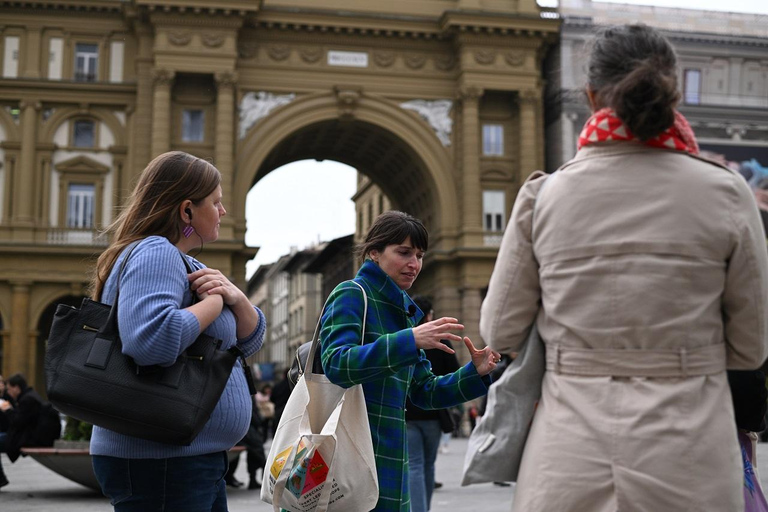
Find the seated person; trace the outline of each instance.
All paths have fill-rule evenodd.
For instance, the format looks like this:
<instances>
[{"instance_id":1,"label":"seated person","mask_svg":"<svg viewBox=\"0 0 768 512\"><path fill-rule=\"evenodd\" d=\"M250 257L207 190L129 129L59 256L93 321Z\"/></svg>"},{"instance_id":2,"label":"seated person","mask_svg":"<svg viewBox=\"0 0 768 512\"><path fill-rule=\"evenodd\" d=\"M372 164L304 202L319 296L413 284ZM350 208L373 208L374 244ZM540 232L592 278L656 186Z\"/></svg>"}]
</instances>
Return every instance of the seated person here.
<instances>
[{"instance_id":1,"label":"seated person","mask_svg":"<svg viewBox=\"0 0 768 512\"><path fill-rule=\"evenodd\" d=\"M33 388L28 386L25 377L20 374L16 374L7 379L7 393L15 403L8 401L0 402L0 408L3 412L8 422L8 432L0 432L0 452L5 452L13 463L18 458L22 447L39 447L52 446L54 440L60 438L61 426L58 412L47 402L43 400ZM0 459L0 488L9 483L2 469L2 464Z\"/></svg>"}]
</instances>

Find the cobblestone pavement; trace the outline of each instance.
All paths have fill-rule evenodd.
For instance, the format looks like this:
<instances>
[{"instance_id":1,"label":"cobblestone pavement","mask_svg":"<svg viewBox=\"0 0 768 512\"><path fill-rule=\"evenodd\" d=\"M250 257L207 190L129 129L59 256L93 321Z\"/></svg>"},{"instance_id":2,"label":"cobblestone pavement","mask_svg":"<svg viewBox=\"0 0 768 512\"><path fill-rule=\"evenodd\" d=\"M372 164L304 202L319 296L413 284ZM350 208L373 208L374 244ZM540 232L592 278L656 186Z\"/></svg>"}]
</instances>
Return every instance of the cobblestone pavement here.
<instances>
[{"instance_id":1,"label":"cobblestone pavement","mask_svg":"<svg viewBox=\"0 0 768 512\"><path fill-rule=\"evenodd\" d=\"M99 494L59 476L28 457L22 458L12 465L3 453L3 465L11 483L0 491L0 512L110 512L112 508L106 499ZM436 480L444 484L442 488L435 491L433 497L432 512L458 512L478 510L485 512L509 512L514 487L503 487L487 484L460 487L460 480L467 443L467 439L452 439L448 453L440 453L437 461ZM258 491L228 488L229 508L231 512L268 512L274 509L260 500ZM764 489L768 489L768 443L760 443L758 447L758 469ZM236 478L247 483L245 456L242 455Z\"/></svg>"}]
</instances>

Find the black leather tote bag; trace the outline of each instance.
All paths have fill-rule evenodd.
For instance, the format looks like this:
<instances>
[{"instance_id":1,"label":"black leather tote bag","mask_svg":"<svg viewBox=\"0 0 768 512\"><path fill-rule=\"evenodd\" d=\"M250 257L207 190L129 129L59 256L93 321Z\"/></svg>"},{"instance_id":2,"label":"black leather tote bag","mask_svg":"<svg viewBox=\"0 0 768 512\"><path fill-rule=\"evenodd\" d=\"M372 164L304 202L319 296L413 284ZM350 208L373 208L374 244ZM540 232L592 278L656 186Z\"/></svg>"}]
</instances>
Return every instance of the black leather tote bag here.
<instances>
[{"instance_id":1,"label":"black leather tote bag","mask_svg":"<svg viewBox=\"0 0 768 512\"><path fill-rule=\"evenodd\" d=\"M45 356L46 389L50 402L64 414L125 435L176 445L189 445L205 425L219 400L238 357L245 358L237 346L222 351L221 342L203 333L169 367L141 367L123 353L118 331L118 301L120 276L113 307L85 298L79 309L62 304L57 307L51 329ZM122 262L120 274L137 243L135 243ZM183 256L188 272L193 270Z\"/></svg>"}]
</instances>

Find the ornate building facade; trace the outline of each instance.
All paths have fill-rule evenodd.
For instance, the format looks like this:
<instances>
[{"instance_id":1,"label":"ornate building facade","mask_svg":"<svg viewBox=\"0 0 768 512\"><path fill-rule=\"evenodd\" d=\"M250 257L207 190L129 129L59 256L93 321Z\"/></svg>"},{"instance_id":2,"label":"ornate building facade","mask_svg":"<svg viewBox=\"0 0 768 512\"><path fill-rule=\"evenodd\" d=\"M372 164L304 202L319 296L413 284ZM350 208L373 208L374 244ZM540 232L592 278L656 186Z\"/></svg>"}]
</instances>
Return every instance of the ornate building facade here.
<instances>
[{"instance_id":1,"label":"ornate building facade","mask_svg":"<svg viewBox=\"0 0 768 512\"><path fill-rule=\"evenodd\" d=\"M394 207L424 219L433 239L418 290L432 294L440 311L463 319L469 335L477 337L477 315L497 250L499 233L522 179L544 163L541 59L557 37L558 21L543 17L534 0L424 0L418 1L316 0L0 0L0 307L3 373L23 372L42 389L42 360L47 334L56 302L79 303L87 290L92 262L107 242L100 231L112 221L143 168L154 156L169 150L183 150L213 161L222 173L224 198L229 214L222 221L219 241L206 248L201 258L245 286L245 263L258 249L245 247L245 197L251 187L275 168L299 159L333 159L353 166L383 190ZM485 199L502 214L485 218Z\"/></svg>"}]
</instances>

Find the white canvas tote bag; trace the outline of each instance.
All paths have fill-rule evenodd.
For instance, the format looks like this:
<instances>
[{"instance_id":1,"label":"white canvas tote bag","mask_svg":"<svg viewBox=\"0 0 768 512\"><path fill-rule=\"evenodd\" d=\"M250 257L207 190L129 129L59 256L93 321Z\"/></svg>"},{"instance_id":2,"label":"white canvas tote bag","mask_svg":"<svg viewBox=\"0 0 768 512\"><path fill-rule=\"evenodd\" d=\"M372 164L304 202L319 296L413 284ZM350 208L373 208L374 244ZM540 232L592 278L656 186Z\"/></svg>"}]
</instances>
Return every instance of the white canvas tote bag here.
<instances>
[{"instance_id":1,"label":"white canvas tote bag","mask_svg":"<svg viewBox=\"0 0 768 512\"><path fill-rule=\"evenodd\" d=\"M314 352L319 349L320 322L318 321L305 371L298 381L286 405L275 434L267 460L261 492L261 500L272 504L276 512L282 508L292 512L360 512L372 510L378 501L379 489L370 429L362 386L358 385L345 389L330 382L326 376L313 373ZM358 283L351 281L361 288L365 300L362 331L364 336L367 308L367 297L363 288Z\"/></svg>"}]
</instances>

